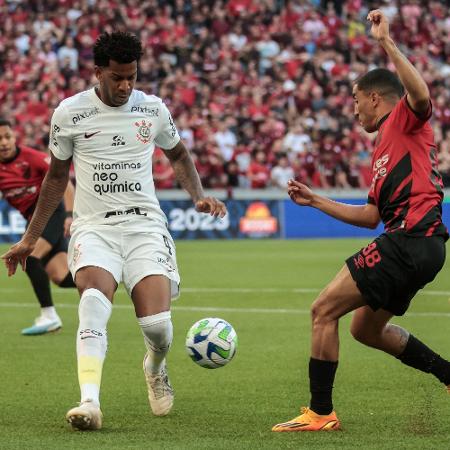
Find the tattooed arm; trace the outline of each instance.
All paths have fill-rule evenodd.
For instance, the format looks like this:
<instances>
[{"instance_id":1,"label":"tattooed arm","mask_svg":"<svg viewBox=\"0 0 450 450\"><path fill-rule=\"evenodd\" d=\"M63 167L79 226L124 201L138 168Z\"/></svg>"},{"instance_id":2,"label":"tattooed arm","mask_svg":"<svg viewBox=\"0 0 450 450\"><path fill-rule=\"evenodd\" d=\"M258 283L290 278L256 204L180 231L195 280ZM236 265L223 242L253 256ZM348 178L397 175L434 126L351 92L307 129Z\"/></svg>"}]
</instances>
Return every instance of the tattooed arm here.
<instances>
[{"instance_id":1,"label":"tattooed arm","mask_svg":"<svg viewBox=\"0 0 450 450\"><path fill-rule=\"evenodd\" d=\"M182 141L180 140L176 146L170 150L163 150L165 155L169 160L173 168L177 180L183 189L187 191L195 204L196 210L199 212L209 213L217 217L223 217L226 213L226 207L222 202L212 197L205 197L200 179L191 156Z\"/></svg>"}]
</instances>

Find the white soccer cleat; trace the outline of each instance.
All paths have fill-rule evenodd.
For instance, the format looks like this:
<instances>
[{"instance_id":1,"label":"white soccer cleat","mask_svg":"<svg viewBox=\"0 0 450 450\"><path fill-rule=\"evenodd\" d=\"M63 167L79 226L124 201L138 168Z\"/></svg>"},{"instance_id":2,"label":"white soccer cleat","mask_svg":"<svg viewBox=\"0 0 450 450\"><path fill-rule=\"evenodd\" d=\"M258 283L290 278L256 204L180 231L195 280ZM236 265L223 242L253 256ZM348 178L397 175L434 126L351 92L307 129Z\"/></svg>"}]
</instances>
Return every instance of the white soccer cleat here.
<instances>
[{"instance_id":1,"label":"white soccer cleat","mask_svg":"<svg viewBox=\"0 0 450 450\"><path fill-rule=\"evenodd\" d=\"M163 368L159 374L153 375L147 371L145 363L148 356L146 353L143 363L143 368L148 390L148 397L151 409L154 415L159 416L164 416L168 414L172 408L174 400L174 394L173 389L169 381L166 367Z\"/></svg>"},{"instance_id":2,"label":"white soccer cleat","mask_svg":"<svg viewBox=\"0 0 450 450\"><path fill-rule=\"evenodd\" d=\"M57 331L62 327L62 323L61 319L57 316L51 319L41 315L35 319L34 325L31 326L22 330L22 335L39 335Z\"/></svg>"},{"instance_id":3,"label":"white soccer cleat","mask_svg":"<svg viewBox=\"0 0 450 450\"><path fill-rule=\"evenodd\" d=\"M72 428L76 430L96 430L101 429L102 425L102 420L103 416L101 411L98 405L91 400L86 400L75 407L71 409L67 412L66 417L67 422L71 424Z\"/></svg>"}]
</instances>

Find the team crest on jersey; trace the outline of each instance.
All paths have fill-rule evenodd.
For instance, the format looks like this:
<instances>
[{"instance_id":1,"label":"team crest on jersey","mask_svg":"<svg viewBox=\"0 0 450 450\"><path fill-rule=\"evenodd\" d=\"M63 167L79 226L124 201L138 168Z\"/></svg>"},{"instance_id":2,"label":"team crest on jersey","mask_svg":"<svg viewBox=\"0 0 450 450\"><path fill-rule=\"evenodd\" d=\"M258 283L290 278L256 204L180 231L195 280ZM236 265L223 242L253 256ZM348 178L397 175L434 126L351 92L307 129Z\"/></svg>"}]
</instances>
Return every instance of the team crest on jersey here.
<instances>
[{"instance_id":1,"label":"team crest on jersey","mask_svg":"<svg viewBox=\"0 0 450 450\"><path fill-rule=\"evenodd\" d=\"M145 144L149 142L151 138L151 134L150 130L152 125L152 123L144 120L136 122L135 123L137 129L138 127L136 136L138 140Z\"/></svg>"}]
</instances>

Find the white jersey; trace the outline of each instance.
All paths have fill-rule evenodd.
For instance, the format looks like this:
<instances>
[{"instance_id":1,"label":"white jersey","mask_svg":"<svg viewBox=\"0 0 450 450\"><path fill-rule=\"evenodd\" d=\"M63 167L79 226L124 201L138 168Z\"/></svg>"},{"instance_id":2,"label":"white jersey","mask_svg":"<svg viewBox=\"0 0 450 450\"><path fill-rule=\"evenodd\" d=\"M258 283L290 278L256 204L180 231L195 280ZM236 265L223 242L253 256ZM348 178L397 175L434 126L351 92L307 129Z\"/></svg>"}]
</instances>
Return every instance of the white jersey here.
<instances>
[{"instance_id":1,"label":"white jersey","mask_svg":"<svg viewBox=\"0 0 450 450\"><path fill-rule=\"evenodd\" d=\"M156 145L167 150L176 146L180 138L169 111L161 99L134 89L126 105L116 107L111 107L103 103L92 88L62 101L55 111L52 118L49 148L57 159L64 160L73 157L76 181L73 230L81 227L99 224L115 224L124 222L135 225L139 229L156 229L167 226L167 220L156 197L152 173L152 154Z\"/></svg>"}]
</instances>

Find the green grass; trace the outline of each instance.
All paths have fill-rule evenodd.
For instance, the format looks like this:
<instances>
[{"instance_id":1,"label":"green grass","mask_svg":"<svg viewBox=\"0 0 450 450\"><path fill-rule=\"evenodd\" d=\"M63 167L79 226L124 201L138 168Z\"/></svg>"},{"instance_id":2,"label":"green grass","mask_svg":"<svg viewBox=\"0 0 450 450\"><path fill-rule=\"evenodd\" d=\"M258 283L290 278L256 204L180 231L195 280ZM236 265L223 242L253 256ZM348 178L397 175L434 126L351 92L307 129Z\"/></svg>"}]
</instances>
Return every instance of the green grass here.
<instances>
[{"instance_id":1,"label":"green grass","mask_svg":"<svg viewBox=\"0 0 450 450\"><path fill-rule=\"evenodd\" d=\"M332 278L347 256L367 243L362 240L310 240L305 241L215 241L178 242L177 248L182 280L182 296L173 306L174 342L169 358L170 377L176 392L175 407L166 418L154 418L149 411L141 365L145 348L127 296L120 287L109 328L109 349L104 368L102 389L103 429L98 432L72 432L64 420L65 412L79 400L75 354L78 297L74 290L53 289L54 297L64 324L59 334L37 337L21 337L20 329L29 325L39 310L24 273L7 280L5 269L0 272L0 334L1 340L0 449L273 449L296 448L331 449L445 449L450 442L449 397L434 377L410 369L391 357L358 344L349 335L349 318L344 318L340 324L341 356L335 386L335 406L345 430L333 433L271 433L272 424L292 418L309 399L307 374L310 336L309 307L318 290ZM435 281L416 297L408 315L395 320L444 356L449 357L450 291L449 263ZM196 320L209 316L220 316L233 324L239 336L239 347L235 360L224 368L211 371L198 367L187 357L184 347L185 333Z\"/></svg>"}]
</instances>

